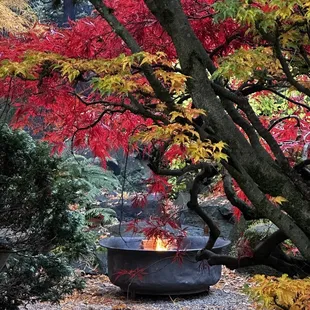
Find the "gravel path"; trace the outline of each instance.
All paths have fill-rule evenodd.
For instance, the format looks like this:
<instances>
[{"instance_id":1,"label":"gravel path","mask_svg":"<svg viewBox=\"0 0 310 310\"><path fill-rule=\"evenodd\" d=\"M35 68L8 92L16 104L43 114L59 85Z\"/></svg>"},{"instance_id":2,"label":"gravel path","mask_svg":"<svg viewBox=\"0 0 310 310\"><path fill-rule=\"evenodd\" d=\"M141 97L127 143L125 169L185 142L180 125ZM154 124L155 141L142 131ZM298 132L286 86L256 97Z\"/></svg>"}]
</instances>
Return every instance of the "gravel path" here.
<instances>
[{"instance_id":1,"label":"gravel path","mask_svg":"<svg viewBox=\"0 0 310 310\"><path fill-rule=\"evenodd\" d=\"M246 275L241 275L233 271L223 268L223 274L221 279L218 284L212 286L209 293L200 294L192 296L182 296L176 297L172 296L156 297L138 297L134 300L128 299L126 295L117 287L110 283L106 276L87 277L87 288L81 293L76 293L62 301L60 305L52 305L45 303L41 303L24 307L20 307L21 310L25 309L30 310L156 310L160 309L167 310L201 310L205 309L246 310L255 309L254 303L242 292L242 288L246 280Z\"/></svg>"}]
</instances>

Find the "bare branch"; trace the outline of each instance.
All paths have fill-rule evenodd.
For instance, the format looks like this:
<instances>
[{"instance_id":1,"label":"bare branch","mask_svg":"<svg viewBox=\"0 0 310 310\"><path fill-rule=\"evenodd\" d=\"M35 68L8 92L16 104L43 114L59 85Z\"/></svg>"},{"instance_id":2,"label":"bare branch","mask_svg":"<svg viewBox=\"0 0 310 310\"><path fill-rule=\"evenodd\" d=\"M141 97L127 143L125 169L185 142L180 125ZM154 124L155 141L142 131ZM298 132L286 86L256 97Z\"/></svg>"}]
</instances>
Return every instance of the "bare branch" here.
<instances>
[{"instance_id":1,"label":"bare branch","mask_svg":"<svg viewBox=\"0 0 310 310\"><path fill-rule=\"evenodd\" d=\"M103 100L87 101L84 99L78 94L74 92L71 92L71 94L78 98L81 102L87 106L95 105L99 104L110 105L119 105L119 103L115 103L108 101Z\"/></svg>"},{"instance_id":2,"label":"bare branch","mask_svg":"<svg viewBox=\"0 0 310 310\"><path fill-rule=\"evenodd\" d=\"M237 94L230 91L225 88L217 83L212 83L212 87L219 96L224 98L222 98L222 102L226 110L232 118L234 122L240 126L245 131L249 138L254 148L262 154L264 151L253 128L254 127L261 137L267 142L278 161L285 170L289 171L290 167L287 160L278 144L274 138L266 128L262 124L250 105L247 98L242 96L238 96ZM233 105L229 102L230 100L238 105L238 106L246 115L251 124L250 124L244 119L241 116L235 109Z\"/></svg>"},{"instance_id":3,"label":"bare branch","mask_svg":"<svg viewBox=\"0 0 310 310\"><path fill-rule=\"evenodd\" d=\"M171 37L178 52L179 51L182 44L184 46L182 40L186 40L188 45L190 44L197 47L196 53L198 58L200 59L211 74L215 72L216 67L211 59L199 41L190 25L189 21L182 8L181 4L179 0L167 1L144 0L145 3ZM179 37L180 40L176 40L175 32L174 34L175 29L178 29L178 33L186 33L186 36ZM183 63L182 68L185 74L187 74L186 70L190 69L186 67L191 65ZM182 59L179 60L182 62Z\"/></svg>"},{"instance_id":4,"label":"bare branch","mask_svg":"<svg viewBox=\"0 0 310 310\"><path fill-rule=\"evenodd\" d=\"M275 90L271 88L265 87L261 89L263 90L267 90L286 100L288 100L288 101L304 108L308 110L309 111L310 111L310 107L304 104L290 98Z\"/></svg>"},{"instance_id":5,"label":"bare branch","mask_svg":"<svg viewBox=\"0 0 310 310\"><path fill-rule=\"evenodd\" d=\"M231 43L234 40L238 38L240 38L240 32L233 34L227 38L226 37L226 41L222 44L218 46L210 52L209 51L209 55L211 59L215 56Z\"/></svg>"},{"instance_id":6,"label":"bare branch","mask_svg":"<svg viewBox=\"0 0 310 310\"><path fill-rule=\"evenodd\" d=\"M282 117L275 121L271 124L270 125L268 128L269 131L276 126L276 125L284 120L288 119L292 119L292 118L296 120L297 122L296 127L300 127L300 120L298 116L294 115L290 115L288 116Z\"/></svg>"},{"instance_id":7,"label":"bare branch","mask_svg":"<svg viewBox=\"0 0 310 310\"><path fill-rule=\"evenodd\" d=\"M266 141L273 153L276 157L280 166L282 167L284 171L289 172L291 169L288 161L276 140L275 139L269 131L265 128L249 103L248 100L244 100L242 103L238 104L238 107L244 112L251 123L256 130L262 138Z\"/></svg>"},{"instance_id":8,"label":"bare branch","mask_svg":"<svg viewBox=\"0 0 310 310\"><path fill-rule=\"evenodd\" d=\"M209 164L203 163L197 163L199 164L194 164L188 165L183 168L179 169L167 169L163 168L155 167L155 165L149 164L149 166L152 170L155 173L159 175L176 176L181 176L189 172L196 171L197 171L206 167Z\"/></svg>"},{"instance_id":9,"label":"bare branch","mask_svg":"<svg viewBox=\"0 0 310 310\"><path fill-rule=\"evenodd\" d=\"M131 101L135 106L138 112L137 114L141 115L147 118L150 118L156 122L156 121L160 121L164 124L167 125L169 122L166 118L161 115L157 115L153 113L152 113L148 110L146 110L144 106L141 104L139 102L132 94L128 94L128 96Z\"/></svg>"},{"instance_id":10,"label":"bare branch","mask_svg":"<svg viewBox=\"0 0 310 310\"><path fill-rule=\"evenodd\" d=\"M268 199L263 191L259 188L257 184L239 163L230 155L231 159L238 169L238 170L224 162L223 164L230 174L237 182L243 191L246 192L248 197L260 214L269 219L281 229L281 230L290 232L290 238L298 248L303 249L303 246L308 247L310 243L308 235L296 224L296 221L303 221L305 216L300 213L296 214L296 210L292 204L288 203L282 205L281 209L274 206ZM310 255L304 250L302 254L308 260L310 261ZM291 217L290 214L294 214L294 221Z\"/></svg>"}]
</instances>

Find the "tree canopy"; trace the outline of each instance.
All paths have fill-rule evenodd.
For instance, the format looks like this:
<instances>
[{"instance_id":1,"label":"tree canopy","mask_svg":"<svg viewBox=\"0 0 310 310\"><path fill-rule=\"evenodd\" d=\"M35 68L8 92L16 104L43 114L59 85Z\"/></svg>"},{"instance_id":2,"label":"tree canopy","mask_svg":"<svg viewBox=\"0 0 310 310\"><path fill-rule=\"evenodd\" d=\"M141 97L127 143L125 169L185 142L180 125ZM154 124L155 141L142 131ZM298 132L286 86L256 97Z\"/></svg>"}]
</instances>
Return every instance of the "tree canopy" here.
<instances>
[{"instance_id":1,"label":"tree canopy","mask_svg":"<svg viewBox=\"0 0 310 310\"><path fill-rule=\"evenodd\" d=\"M0 93L7 97L16 108L14 123L17 127L30 126L36 132L44 132L44 138L52 143L55 151L62 149L64 141L70 139L75 147L87 147L104 162L112 149L122 148L129 152L142 145L149 156L154 176L149 191L166 193L169 188L167 177L189 174L192 178L188 207L198 213L210 227L210 239L206 246L198 255L197 259L207 259L209 264L224 264L232 268L262 263L279 268L293 274L304 275L309 267L305 262L310 260L310 226L309 155L309 94L310 11L308 0L291 1L203 0L118 0L110 1L90 0L96 10L96 16L70 23L70 28L60 29L50 26L43 32L30 31L26 34L1 39ZM237 258L216 255L210 251L220 233L212 219L199 207L198 196L202 184L217 173L222 174L226 196L247 220L264 218L270 220L280 229L253 249L250 255ZM276 250L276 246L288 238L296 245L305 260L295 260Z\"/></svg>"}]
</instances>

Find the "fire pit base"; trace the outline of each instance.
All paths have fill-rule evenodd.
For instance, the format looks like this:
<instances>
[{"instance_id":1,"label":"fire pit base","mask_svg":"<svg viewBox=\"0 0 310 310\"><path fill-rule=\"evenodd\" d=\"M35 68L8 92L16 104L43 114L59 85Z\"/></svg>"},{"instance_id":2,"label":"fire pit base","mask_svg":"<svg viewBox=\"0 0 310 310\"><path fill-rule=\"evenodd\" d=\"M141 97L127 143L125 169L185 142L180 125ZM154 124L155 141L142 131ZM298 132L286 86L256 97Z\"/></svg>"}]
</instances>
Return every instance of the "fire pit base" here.
<instances>
[{"instance_id":1,"label":"fire pit base","mask_svg":"<svg viewBox=\"0 0 310 310\"><path fill-rule=\"evenodd\" d=\"M209 286L216 284L219 280L221 276L221 266L210 266L205 262L196 262L195 257L198 251L204 247L209 237L192 236L184 239L181 246L182 253L175 250L162 251L146 250L140 248L142 237L115 237L102 239L99 244L108 249L108 274L111 282L132 295L138 294L157 295L177 295L201 293L209 290ZM230 244L230 241L219 238L212 250L216 253L220 253L222 249Z\"/></svg>"}]
</instances>

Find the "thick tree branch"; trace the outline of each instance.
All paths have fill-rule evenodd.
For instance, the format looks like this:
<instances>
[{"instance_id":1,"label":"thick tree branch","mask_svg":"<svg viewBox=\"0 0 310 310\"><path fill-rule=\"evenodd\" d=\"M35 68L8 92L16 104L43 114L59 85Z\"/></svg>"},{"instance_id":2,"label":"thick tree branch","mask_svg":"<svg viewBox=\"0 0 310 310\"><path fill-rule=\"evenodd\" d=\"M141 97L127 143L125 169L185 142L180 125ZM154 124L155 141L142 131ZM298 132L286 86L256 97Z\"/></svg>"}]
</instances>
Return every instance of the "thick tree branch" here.
<instances>
[{"instance_id":1,"label":"thick tree branch","mask_svg":"<svg viewBox=\"0 0 310 310\"><path fill-rule=\"evenodd\" d=\"M243 83L236 91L237 94L240 94L246 97L257 92L259 92L263 90L264 86L263 84L259 82L257 83L253 83L253 80L251 80Z\"/></svg>"},{"instance_id":2,"label":"thick tree branch","mask_svg":"<svg viewBox=\"0 0 310 310\"><path fill-rule=\"evenodd\" d=\"M306 64L309 70L310 66L310 60L304 47L305 46L300 45L302 46L299 47L300 53L304 59Z\"/></svg>"},{"instance_id":3,"label":"thick tree branch","mask_svg":"<svg viewBox=\"0 0 310 310\"><path fill-rule=\"evenodd\" d=\"M310 165L310 159L306 159L308 160L305 160L298 164L294 166L294 169L298 171L303 168L307 166L308 165Z\"/></svg>"},{"instance_id":4,"label":"thick tree branch","mask_svg":"<svg viewBox=\"0 0 310 310\"><path fill-rule=\"evenodd\" d=\"M242 111L246 114L249 120L253 126L262 138L267 142L276 158L277 158L278 162L283 169L284 171L289 172L291 169L288 161L275 139L269 131L263 125L249 103L248 100L245 100L239 104L238 105Z\"/></svg>"},{"instance_id":5,"label":"thick tree branch","mask_svg":"<svg viewBox=\"0 0 310 310\"><path fill-rule=\"evenodd\" d=\"M217 56L218 52L219 53L225 48L234 40L238 38L240 38L241 33L239 32L234 34L233 34L227 38L226 37L226 41L222 44L218 46L210 52L209 53L210 58L213 59L214 56Z\"/></svg>"},{"instance_id":6,"label":"thick tree branch","mask_svg":"<svg viewBox=\"0 0 310 310\"><path fill-rule=\"evenodd\" d=\"M238 169L238 170L231 166L224 163L223 164L230 174L236 181L260 214L269 219L284 232L288 232L292 241L301 251L303 256L310 262L310 251L308 251L310 247L310 240L306 232L301 229L296 223L296 221L302 222L308 216L301 210L297 215L295 209L292 204L288 203L282 205L284 212L278 207L274 206L267 198L254 181L243 168L232 157L231 159ZM288 215L290 214L294 215L294 220Z\"/></svg>"},{"instance_id":7,"label":"thick tree branch","mask_svg":"<svg viewBox=\"0 0 310 310\"><path fill-rule=\"evenodd\" d=\"M246 202L239 198L233 188L232 183L232 178L225 170L223 179L224 189L227 199L231 202L233 206L237 207L242 213L245 219L248 220L252 220L262 218L257 213L255 209L247 204Z\"/></svg>"},{"instance_id":8,"label":"thick tree branch","mask_svg":"<svg viewBox=\"0 0 310 310\"><path fill-rule=\"evenodd\" d=\"M223 98L222 103L225 109L234 122L235 123L242 128L248 137L250 141L251 144L256 151L263 156L266 155L266 152L261 145L257 134L251 125L246 119L242 117L235 107L232 101L231 101L227 99Z\"/></svg>"},{"instance_id":9,"label":"thick tree branch","mask_svg":"<svg viewBox=\"0 0 310 310\"><path fill-rule=\"evenodd\" d=\"M217 254L207 249L204 249L198 252L196 258L198 261L206 259L210 266L215 265L224 265L231 269L235 269L245 267L263 264L269 266L285 273L287 273L291 276L295 276L304 277L308 276L309 268L308 264L304 261L295 264L294 261L289 262L285 259L279 255L277 250L279 245L280 244L287 239L287 236L278 230L272 234L264 240L257 245L254 249L251 257L234 257L225 255Z\"/></svg>"},{"instance_id":10,"label":"thick tree branch","mask_svg":"<svg viewBox=\"0 0 310 310\"><path fill-rule=\"evenodd\" d=\"M309 165L310 165L310 159L307 159L294 166L294 170L303 178L308 185L310 185L310 169L306 167Z\"/></svg>"},{"instance_id":11,"label":"thick tree branch","mask_svg":"<svg viewBox=\"0 0 310 310\"><path fill-rule=\"evenodd\" d=\"M258 157L271 165L274 165L273 161L269 155L263 151L265 155L257 155L251 146L242 134L237 128L235 124L227 114L213 90L206 69L207 68L210 73L214 72L214 65L193 31L183 11L179 0L164 0L159 2L152 0L145 0L148 7L160 22L162 26L172 38L178 54L182 70L185 74L193 77L187 81L188 89L193 101L193 105L197 108L204 109L208 112L204 122L210 126L214 132L215 138L219 132L223 136L217 138L226 142L237 152L242 150L243 156L249 156L249 158ZM250 170L254 168L251 164ZM227 95L231 92L227 90Z\"/></svg>"},{"instance_id":12,"label":"thick tree branch","mask_svg":"<svg viewBox=\"0 0 310 310\"><path fill-rule=\"evenodd\" d=\"M171 37L178 51L181 44L182 44L181 40L187 40L188 44L190 44L197 47L196 51L197 55L211 74L215 72L216 67L210 57L205 50L199 41L189 23L188 19L184 13L181 4L179 0L158 1L152 0L144 0L144 1L152 13L154 14L161 24ZM183 64L182 68L185 74L187 74L187 72L190 68L191 64L190 63L186 64ZM180 32L183 36L179 36Z\"/></svg>"},{"instance_id":13,"label":"thick tree branch","mask_svg":"<svg viewBox=\"0 0 310 310\"><path fill-rule=\"evenodd\" d=\"M155 114L149 111L141 104L139 102L132 94L128 94L128 96L132 103L136 108L138 112L137 114L138 114L146 118L149 118L155 121L155 122L159 121L166 125L170 122L167 119L161 115L157 114Z\"/></svg>"},{"instance_id":14,"label":"thick tree branch","mask_svg":"<svg viewBox=\"0 0 310 310\"><path fill-rule=\"evenodd\" d=\"M310 96L310 89L304 86L297 81L294 77L291 72L288 64L281 50L281 45L279 40L278 33L276 33L276 35L272 43L274 44L274 48L275 54L278 59L279 60L284 73L289 83L293 86L299 91L307 95L308 96Z\"/></svg>"},{"instance_id":15,"label":"thick tree branch","mask_svg":"<svg viewBox=\"0 0 310 310\"><path fill-rule=\"evenodd\" d=\"M261 260L267 258L273 252L277 245L283 242L287 239L287 237L281 230L277 230L264 240L259 243L255 248L253 257L258 260Z\"/></svg>"},{"instance_id":16,"label":"thick tree branch","mask_svg":"<svg viewBox=\"0 0 310 310\"><path fill-rule=\"evenodd\" d=\"M246 124L246 120L242 121L233 110L234 107L229 107L227 101L222 100L223 104L227 103L226 104L225 108L232 117L235 122L245 130L251 141L254 147L259 148L260 153L263 153L262 147L255 132L253 128L254 127L261 137L267 142L278 161L285 170L289 171L290 167L288 162L281 149L278 144L274 138L270 133L262 124L250 105L247 98L236 94L228 90L224 87L216 83L212 83L212 87L219 96L223 96L228 99L236 103L241 110L245 113L251 124Z\"/></svg>"},{"instance_id":17,"label":"thick tree branch","mask_svg":"<svg viewBox=\"0 0 310 310\"><path fill-rule=\"evenodd\" d=\"M290 232L293 241L308 259L310 255L310 230L307 220L309 216L309 204L304 193L298 190L292 180L274 160L266 152L266 155L258 154L248 142L227 113L213 90L206 68L211 73L208 63L210 60L201 43L195 35L183 11L179 0L144 0L148 7L171 37L177 52L182 70L185 74L191 76L187 81L188 91L192 98L193 104L196 108L204 109L207 113L206 117L208 125L212 127L216 137L228 144L232 159L246 177L239 175L234 175L229 171L249 198L257 210L264 216L269 218L280 228L286 232ZM265 197L265 192L275 196L281 195L290 201L286 203L281 206L288 214L276 207ZM275 154L280 146L276 146ZM294 216L294 221L288 215ZM266 135L270 134L266 128ZM299 213L295 212L297 206Z\"/></svg>"},{"instance_id":18,"label":"thick tree branch","mask_svg":"<svg viewBox=\"0 0 310 310\"><path fill-rule=\"evenodd\" d=\"M194 181L190 190L190 199L187 205L189 209L197 213L203 220L207 224L209 228L210 233L208 241L204 249L212 249L216 241L220 234L220 230L219 229L214 222L203 210L199 205L198 200L198 195L200 191L202 184L205 178L209 177L213 177L217 172L213 166L209 165L203 169L200 173L198 173Z\"/></svg>"}]
</instances>

